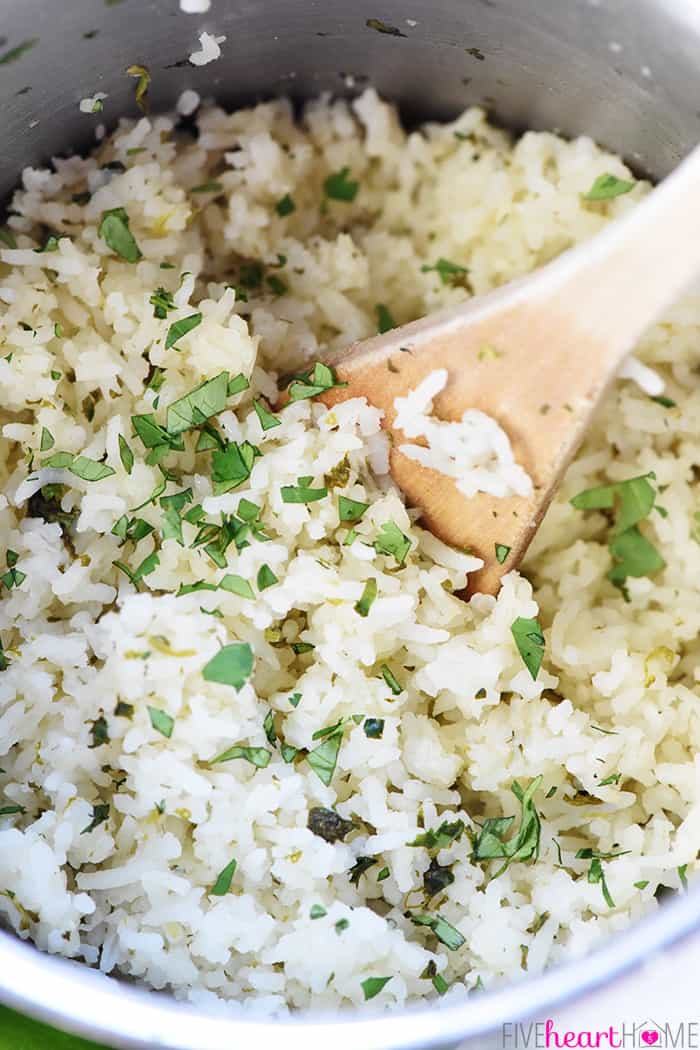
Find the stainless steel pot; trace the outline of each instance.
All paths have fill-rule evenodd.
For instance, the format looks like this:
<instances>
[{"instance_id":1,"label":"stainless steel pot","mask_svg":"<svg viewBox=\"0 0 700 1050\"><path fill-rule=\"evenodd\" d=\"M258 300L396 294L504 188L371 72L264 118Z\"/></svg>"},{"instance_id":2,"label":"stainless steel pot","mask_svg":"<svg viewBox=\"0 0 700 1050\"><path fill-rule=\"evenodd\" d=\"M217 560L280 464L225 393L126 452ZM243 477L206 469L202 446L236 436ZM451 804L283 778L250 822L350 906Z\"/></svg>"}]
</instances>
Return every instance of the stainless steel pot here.
<instances>
[{"instance_id":1,"label":"stainless steel pot","mask_svg":"<svg viewBox=\"0 0 700 1050\"><path fill-rule=\"evenodd\" d=\"M0 58L19 47L21 53L12 61L0 61L1 135L0 200L10 192L24 166L44 164L52 155L90 148L94 121L79 113L78 101L100 89L109 95L106 117L134 112L134 83L123 72L130 63L148 65L153 78L151 94L153 109L169 107L186 86L231 106L282 93L302 99L323 91L351 95L345 75L352 74L359 89L368 81L401 105L406 119L451 117L467 104L480 102L509 127L558 129L568 135L587 133L623 154L637 169L662 178L700 138L700 5L697 0L214 0L207 15L184 15L174 0L0 0ZM228 1050L250 1042L262 1047L284 1044L309 1050L401 1050L458 1046L481 1050L504 1045L501 1023L533 1016L583 1016L571 1006L561 1015L562 1004L579 996L588 1004L620 1003L644 980L650 957L659 957L648 1008L663 1004L674 983L674 955L667 950L700 926L700 891L695 890L575 964L448 1008L427 1007L371 1020L304 1018L282 1024L250 1022L235 1013L213 1016L41 953L0 932L0 1001L65 1029L121 1047L162 1047L171 1050ZM186 63L202 29L227 36L220 61L197 69Z\"/></svg>"}]
</instances>

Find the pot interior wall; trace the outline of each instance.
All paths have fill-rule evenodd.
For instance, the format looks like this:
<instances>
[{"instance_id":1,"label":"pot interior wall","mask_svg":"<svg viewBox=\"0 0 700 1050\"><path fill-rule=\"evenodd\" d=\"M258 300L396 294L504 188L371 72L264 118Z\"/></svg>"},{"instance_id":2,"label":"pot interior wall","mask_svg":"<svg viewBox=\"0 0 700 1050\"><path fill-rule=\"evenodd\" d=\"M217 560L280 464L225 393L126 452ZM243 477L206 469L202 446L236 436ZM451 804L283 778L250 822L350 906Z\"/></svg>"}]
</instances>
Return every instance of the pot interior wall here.
<instances>
[{"instance_id":1,"label":"pot interior wall","mask_svg":"<svg viewBox=\"0 0 700 1050\"><path fill-rule=\"evenodd\" d=\"M700 135L700 6L693 0L351 0L214 0L208 14L185 15L176 0L70 0L61 4L45 0L0 0L0 85L3 158L0 173L0 201L8 195L25 164L39 165L55 154L90 149L98 120L113 124L122 113L136 115L133 80L125 75L127 65L146 64L152 75L152 108L168 108L186 86L231 106L285 93L299 100L325 91L351 96L368 83L399 103L408 120L452 117L468 104L481 103L502 123L515 128L559 129L567 135L586 133L621 152L639 170L662 178L691 147ZM203 29L227 37L220 61L196 69L186 61ZM108 93L103 118L79 113L78 100L99 90Z\"/></svg>"}]
</instances>

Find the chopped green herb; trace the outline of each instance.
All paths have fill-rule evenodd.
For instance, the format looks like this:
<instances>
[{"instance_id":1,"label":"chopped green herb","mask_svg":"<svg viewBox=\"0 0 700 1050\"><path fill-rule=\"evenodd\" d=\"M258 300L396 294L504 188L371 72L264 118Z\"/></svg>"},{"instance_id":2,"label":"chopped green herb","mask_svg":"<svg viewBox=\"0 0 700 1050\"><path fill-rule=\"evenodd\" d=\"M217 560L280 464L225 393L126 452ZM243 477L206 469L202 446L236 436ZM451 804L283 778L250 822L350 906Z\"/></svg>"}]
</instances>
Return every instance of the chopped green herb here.
<instances>
[{"instance_id":1,"label":"chopped green herb","mask_svg":"<svg viewBox=\"0 0 700 1050\"><path fill-rule=\"evenodd\" d=\"M213 416L218 414L224 410L229 392L229 372L223 372L213 378L205 381L185 395L168 406L166 416L166 428L169 434L178 435L191 428L200 426Z\"/></svg>"},{"instance_id":2,"label":"chopped green herb","mask_svg":"<svg viewBox=\"0 0 700 1050\"><path fill-rule=\"evenodd\" d=\"M350 924L348 919L342 918L336 922L334 928L335 928L335 932L339 935L348 928Z\"/></svg>"},{"instance_id":3,"label":"chopped green herb","mask_svg":"<svg viewBox=\"0 0 700 1050\"><path fill-rule=\"evenodd\" d=\"M67 469L73 474L85 481L94 482L115 474L115 470L106 464L98 462L85 456L64 452L57 452L43 462L43 466Z\"/></svg>"},{"instance_id":4,"label":"chopped green herb","mask_svg":"<svg viewBox=\"0 0 700 1050\"><path fill-rule=\"evenodd\" d=\"M359 182L353 180L349 178L350 172L350 168L345 165L339 172L329 175L324 181L323 185L325 196L330 199L339 201L350 202L354 201L359 188Z\"/></svg>"},{"instance_id":5,"label":"chopped green herb","mask_svg":"<svg viewBox=\"0 0 700 1050\"><path fill-rule=\"evenodd\" d=\"M377 582L375 578L370 578L365 584L361 598L355 603L354 608L357 613L363 617L367 617L371 607L377 596Z\"/></svg>"},{"instance_id":6,"label":"chopped green herb","mask_svg":"<svg viewBox=\"0 0 700 1050\"><path fill-rule=\"evenodd\" d=\"M130 230L128 214L123 207L103 211L98 232L109 248L122 258L129 262L134 263L142 258L142 254Z\"/></svg>"},{"instance_id":7,"label":"chopped green herb","mask_svg":"<svg viewBox=\"0 0 700 1050\"><path fill-rule=\"evenodd\" d=\"M633 884L636 889L643 890L649 885L649 880L641 880Z\"/></svg>"},{"instance_id":8,"label":"chopped green herb","mask_svg":"<svg viewBox=\"0 0 700 1050\"><path fill-rule=\"evenodd\" d=\"M125 574L135 586L141 579L153 572L159 564L159 556L154 552L145 558L136 569L132 571L122 561L114 561L113 565Z\"/></svg>"},{"instance_id":9,"label":"chopped green herb","mask_svg":"<svg viewBox=\"0 0 700 1050\"><path fill-rule=\"evenodd\" d=\"M498 564L503 564L506 560L511 551L511 547L500 543L495 543L495 553Z\"/></svg>"},{"instance_id":10,"label":"chopped green herb","mask_svg":"<svg viewBox=\"0 0 700 1050\"><path fill-rule=\"evenodd\" d=\"M397 327L397 323L393 317L388 307L381 303L376 305L377 323L378 332L382 334Z\"/></svg>"},{"instance_id":11,"label":"chopped green herb","mask_svg":"<svg viewBox=\"0 0 700 1050\"><path fill-rule=\"evenodd\" d=\"M688 865L686 864L679 865L677 869L679 877L683 890L687 892L688 889L687 870Z\"/></svg>"},{"instance_id":12,"label":"chopped green herb","mask_svg":"<svg viewBox=\"0 0 700 1050\"><path fill-rule=\"evenodd\" d=\"M439 995L443 995L449 990L449 986L442 975L436 973L431 978L432 984Z\"/></svg>"},{"instance_id":13,"label":"chopped green herb","mask_svg":"<svg viewBox=\"0 0 700 1050\"><path fill-rule=\"evenodd\" d=\"M90 734L93 741L88 745L91 750L110 742L109 729L107 721L102 713L91 723Z\"/></svg>"},{"instance_id":14,"label":"chopped green herb","mask_svg":"<svg viewBox=\"0 0 700 1050\"><path fill-rule=\"evenodd\" d=\"M306 759L308 763L320 779L326 786L330 785L336 766L339 752L342 741L343 729L342 723L337 723L321 743L307 754Z\"/></svg>"},{"instance_id":15,"label":"chopped green herb","mask_svg":"<svg viewBox=\"0 0 700 1050\"><path fill-rule=\"evenodd\" d=\"M490 818L485 821L474 843L474 859L478 861L496 859L504 859L504 864L495 877L503 872L512 862L531 860L536 860L539 854L541 827L539 815L535 808L533 799L542 781L542 775L532 780L525 791L515 781L511 788L521 806L520 824L516 835L509 839L505 837L515 818L511 817Z\"/></svg>"},{"instance_id":16,"label":"chopped green herb","mask_svg":"<svg viewBox=\"0 0 700 1050\"><path fill-rule=\"evenodd\" d=\"M81 835L89 833L93 831L101 824L107 821L109 817L110 808L109 804L94 804L93 809L92 818L89 824L81 831Z\"/></svg>"},{"instance_id":17,"label":"chopped green herb","mask_svg":"<svg viewBox=\"0 0 700 1050\"><path fill-rule=\"evenodd\" d=\"M280 296L285 294L288 289L284 281L276 275L268 275L266 279L269 288L274 294Z\"/></svg>"},{"instance_id":18,"label":"chopped green herb","mask_svg":"<svg viewBox=\"0 0 700 1050\"><path fill-rule=\"evenodd\" d=\"M360 520L369 507L368 503L351 499L345 496L341 495L338 500L339 522L356 522Z\"/></svg>"},{"instance_id":19,"label":"chopped green herb","mask_svg":"<svg viewBox=\"0 0 700 1050\"><path fill-rule=\"evenodd\" d=\"M658 404L663 407L668 408L672 408L677 407L677 403L669 397L662 395L658 395L656 396L651 396L650 400Z\"/></svg>"},{"instance_id":20,"label":"chopped green herb","mask_svg":"<svg viewBox=\"0 0 700 1050\"><path fill-rule=\"evenodd\" d=\"M441 257L434 265L421 265L421 272L427 273L432 271L437 272L443 285L449 285L454 286L466 284L465 278L468 273L467 269Z\"/></svg>"},{"instance_id":21,"label":"chopped green herb","mask_svg":"<svg viewBox=\"0 0 700 1050\"><path fill-rule=\"evenodd\" d=\"M291 402L311 398L330 389L345 386L346 383L338 382L334 370L322 362L316 362L311 372L297 376L289 386L289 397Z\"/></svg>"},{"instance_id":22,"label":"chopped green herb","mask_svg":"<svg viewBox=\"0 0 700 1050\"><path fill-rule=\"evenodd\" d=\"M429 829L419 835L407 845L418 847L424 847L430 850L440 850L448 847L460 839L465 829L464 820L459 819L453 822L443 821L437 829Z\"/></svg>"},{"instance_id":23,"label":"chopped green herb","mask_svg":"<svg viewBox=\"0 0 700 1050\"><path fill-rule=\"evenodd\" d=\"M383 34L398 37L406 38L406 34L402 32L399 28L388 24L377 18L368 18L365 23L367 27Z\"/></svg>"},{"instance_id":24,"label":"chopped green herb","mask_svg":"<svg viewBox=\"0 0 700 1050\"><path fill-rule=\"evenodd\" d=\"M255 595L250 583L240 576L235 574L226 574L219 583L218 587L245 599L254 599Z\"/></svg>"},{"instance_id":25,"label":"chopped green herb","mask_svg":"<svg viewBox=\"0 0 700 1050\"><path fill-rule=\"evenodd\" d=\"M151 80L151 76L149 71L146 67L139 65L130 65L126 71L127 75L138 78L135 93L135 101L143 113L148 112L148 104L147 95Z\"/></svg>"},{"instance_id":26,"label":"chopped green herb","mask_svg":"<svg viewBox=\"0 0 700 1050\"><path fill-rule=\"evenodd\" d=\"M168 714L164 711L148 705L147 709L152 727L159 733L166 738L171 738L175 720Z\"/></svg>"},{"instance_id":27,"label":"chopped green herb","mask_svg":"<svg viewBox=\"0 0 700 1050\"><path fill-rule=\"evenodd\" d=\"M365 1001L369 1001L378 995L392 978L390 977L371 977L364 980L361 983Z\"/></svg>"},{"instance_id":28,"label":"chopped green herb","mask_svg":"<svg viewBox=\"0 0 700 1050\"><path fill-rule=\"evenodd\" d=\"M154 317L161 320L166 319L168 311L176 309L176 305L171 292L167 291L162 287L158 287L154 293L149 297L149 302L154 308Z\"/></svg>"},{"instance_id":29,"label":"chopped green herb","mask_svg":"<svg viewBox=\"0 0 700 1050\"><path fill-rule=\"evenodd\" d=\"M128 475L131 475L134 463L134 455L124 437L120 434L118 438L120 459Z\"/></svg>"},{"instance_id":30,"label":"chopped green herb","mask_svg":"<svg viewBox=\"0 0 700 1050\"><path fill-rule=\"evenodd\" d=\"M373 545L377 553L393 556L399 565L404 565L407 556L411 548L411 541L400 530L395 522L391 521L381 525L380 536L375 540Z\"/></svg>"},{"instance_id":31,"label":"chopped green herb","mask_svg":"<svg viewBox=\"0 0 700 1050\"><path fill-rule=\"evenodd\" d=\"M278 582L278 578L267 564L263 564L258 571L256 580L258 589L261 592Z\"/></svg>"},{"instance_id":32,"label":"chopped green herb","mask_svg":"<svg viewBox=\"0 0 700 1050\"><path fill-rule=\"evenodd\" d=\"M253 401L253 405L263 431L267 431L280 425L282 421L278 417L274 415L266 408L261 399L258 398Z\"/></svg>"},{"instance_id":33,"label":"chopped green herb","mask_svg":"<svg viewBox=\"0 0 700 1050\"><path fill-rule=\"evenodd\" d=\"M399 695L404 690L388 666L389 665L383 664L380 669L383 678L393 695Z\"/></svg>"},{"instance_id":34,"label":"chopped green herb","mask_svg":"<svg viewBox=\"0 0 700 1050\"><path fill-rule=\"evenodd\" d=\"M312 651L315 647L313 644L306 642L295 642L291 643L291 647L295 654L300 655L305 654Z\"/></svg>"},{"instance_id":35,"label":"chopped green herb","mask_svg":"<svg viewBox=\"0 0 700 1050\"><path fill-rule=\"evenodd\" d=\"M635 182L623 179L611 174L607 173L601 175L596 178L588 192L583 195L585 200L594 201L605 201L630 192L634 188Z\"/></svg>"},{"instance_id":36,"label":"chopped green herb","mask_svg":"<svg viewBox=\"0 0 700 1050\"><path fill-rule=\"evenodd\" d=\"M202 320L202 313L196 312L171 324L166 337L165 348L170 349L181 339L190 332L201 324Z\"/></svg>"},{"instance_id":37,"label":"chopped green herb","mask_svg":"<svg viewBox=\"0 0 700 1050\"><path fill-rule=\"evenodd\" d=\"M607 574L610 581L617 586L623 586L625 580L629 577L639 577L648 576L664 568L666 563L652 543L639 531L638 527L634 525L618 535L614 536L609 543L609 549L615 563Z\"/></svg>"},{"instance_id":38,"label":"chopped green herb","mask_svg":"<svg viewBox=\"0 0 700 1050\"><path fill-rule=\"evenodd\" d=\"M269 763L272 753L265 748L259 747L233 746L220 754L211 760L210 764L216 764L239 759L243 759L258 768L266 768Z\"/></svg>"},{"instance_id":39,"label":"chopped green herb","mask_svg":"<svg viewBox=\"0 0 700 1050\"><path fill-rule=\"evenodd\" d=\"M233 858L222 870L219 874L213 887L210 892L210 895L223 897L229 892L234 874L237 866L237 861Z\"/></svg>"},{"instance_id":40,"label":"chopped green herb","mask_svg":"<svg viewBox=\"0 0 700 1050\"><path fill-rule=\"evenodd\" d=\"M326 916L327 912L325 908L318 904L314 904L311 908L309 913L310 919L315 920Z\"/></svg>"},{"instance_id":41,"label":"chopped green herb","mask_svg":"<svg viewBox=\"0 0 700 1050\"><path fill-rule=\"evenodd\" d=\"M227 444L224 450L215 450L212 455L212 475L214 494L220 495L243 484L250 476L255 458L261 454L259 449L246 441L240 444L234 441Z\"/></svg>"},{"instance_id":42,"label":"chopped green herb","mask_svg":"<svg viewBox=\"0 0 700 1050\"><path fill-rule=\"evenodd\" d=\"M536 679L540 669L544 653L545 640L539 622L535 619L518 617L511 626L511 631L519 652L532 678Z\"/></svg>"},{"instance_id":43,"label":"chopped green herb","mask_svg":"<svg viewBox=\"0 0 700 1050\"><path fill-rule=\"evenodd\" d=\"M276 202L275 207L278 216L284 217L290 214L296 210L296 204L288 192Z\"/></svg>"},{"instance_id":44,"label":"chopped green herb","mask_svg":"<svg viewBox=\"0 0 700 1050\"><path fill-rule=\"evenodd\" d=\"M234 643L223 647L205 666L202 671L203 677L206 681L229 685L239 691L248 680L252 672L254 660L252 650L248 643Z\"/></svg>"},{"instance_id":45,"label":"chopped green herb","mask_svg":"<svg viewBox=\"0 0 700 1050\"><path fill-rule=\"evenodd\" d=\"M616 906L608 888L602 864L602 860L608 860L620 855L619 853L600 853L590 848L583 848L578 850L575 855L577 859L585 859L590 860L590 864L587 876L589 884L600 884L604 899L609 908L613 908Z\"/></svg>"},{"instance_id":46,"label":"chopped green herb","mask_svg":"<svg viewBox=\"0 0 700 1050\"><path fill-rule=\"evenodd\" d=\"M384 867L377 873L377 883L386 880L390 876L390 872L388 867Z\"/></svg>"},{"instance_id":47,"label":"chopped green herb","mask_svg":"<svg viewBox=\"0 0 700 1050\"><path fill-rule=\"evenodd\" d=\"M423 877L423 884L426 895L430 898L442 892L455 881L455 877L452 872L449 866L440 865L436 857L433 857L429 866Z\"/></svg>"},{"instance_id":48,"label":"chopped green herb","mask_svg":"<svg viewBox=\"0 0 700 1050\"><path fill-rule=\"evenodd\" d=\"M299 483L296 487L290 485L281 487L281 495L283 503L294 504L306 504L320 500L326 497L328 493L327 487L323 486L316 488L310 486L311 478L298 478Z\"/></svg>"},{"instance_id":49,"label":"chopped green herb","mask_svg":"<svg viewBox=\"0 0 700 1050\"><path fill-rule=\"evenodd\" d=\"M40 442L40 451L47 451L53 447L55 443L55 440L52 434L46 427L42 427Z\"/></svg>"},{"instance_id":50,"label":"chopped green herb","mask_svg":"<svg viewBox=\"0 0 700 1050\"><path fill-rule=\"evenodd\" d=\"M373 739L378 739L382 737L386 720L378 718L367 718L364 723L364 732L367 737Z\"/></svg>"},{"instance_id":51,"label":"chopped green herb","mask_svg":"<svg viewBox=\"0 0 700 1050\"><path fill-rule=\"evenodd\" d=\"M212 180L192 188L189 192L198 194L209 193L221 193L224 187L220 181Z\"/></svg>"},{"instance_id":52,"label":"chopped green herb","mask_svg":"<svg viewBox=\"0 0 700 1050\"><path fill-rule=\"evenodd\" d=\"M451 950L458 950L466 943L466 939L459 931L440 915L433 915L423 912L410 914L411 921L416 925L429 927L441 943Z\"/></svg>"},{"instance_id":53,"label":"chopped green herb","mask_svg":"<svg viewBox=\"0 0 700 1050\"><path fill-rule=\"evenodd\" d=\"M280 749L283 761L288 764L293 762L300 750L289 745L282 743Z\"/></svg>"},{"instance_id":54,"label":"chopped green herb","mask_svg":"<svg viewBox=\"0 0 700 1050\"><path fill-rule=\"evenodd\" d=\"M21 42L20 44L0 55L0 66L9 64L17 60L39 43L39 38L31 38Z\"/></svg>"},{"instance_id":55,"label":"chopped green herb","mask_svg":"<svg viewBox=\"0 0 700 1050\"><path fill-rule=\"evenodd\" d=\"M350 883L358 886L362 875L372 867L377 865L378 862L376 858L367 856L359 856L350 871Z\"/></svg>"},{"instance_id":56,"label":"chopped green herb","mask_svg":"<svg viewBox=\"0 0 700 1050\"><path fill-rule=\"evenodd\" d=\"M612 784L616 785L619 784L622 774L618 772L610 775L604 779L600 781L599 786L607 786Z\"/></svg>"},{"instance_id":57,"label":"chopped green herb","mask_svg":"<svg viewBox=\"0 0 700 1050\"><path fill-rule=\"evenodd\" d=\"M17 804L12 804L0 807L0 817L13 815L24 814L26 811L24 806Z\"/></svg>"},{"instance_id":58,"label":"chopped green herb","mask_svg":"<svg viewBox=\"0 0 700 1050\"><path fill-rule=\"evenodd\" d=\"M59 237L52 234L47 237L47 239L41 248L35 250L36 253L45 253L58 251L59 245Z\"/></svg>"},{"instance_id":59,"label":"chopped green herb","mask_svg":"<svg viewBox=\"0 0 700 1050\"><path fill-rule=\"evenodd\" d=\"M62 375L59 371L55 370L52 370L50 374L52 379L55 381L59 381L61 379Z\"/></svg>"},{"instance_id":60,"label":"chopped green herb","mask_svg":"<svg viewBox=\"0 0 700 1050\"><path fill-rule=\"evenodd\" d=\"M135 710L133 705L118 699L114 711L114 716L119 717L132 718Z\"/></svg>"}]
</instances>

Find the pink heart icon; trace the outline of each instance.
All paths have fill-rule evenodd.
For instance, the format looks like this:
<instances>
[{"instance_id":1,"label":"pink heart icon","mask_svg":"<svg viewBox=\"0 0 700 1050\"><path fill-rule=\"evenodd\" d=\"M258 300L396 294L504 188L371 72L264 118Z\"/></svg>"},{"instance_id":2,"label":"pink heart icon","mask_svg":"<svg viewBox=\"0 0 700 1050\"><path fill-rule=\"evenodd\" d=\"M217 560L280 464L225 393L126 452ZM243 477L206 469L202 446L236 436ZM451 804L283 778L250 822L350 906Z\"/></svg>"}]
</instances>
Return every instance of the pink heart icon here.
<instances>
[{"instance_id":1,"label":"pink heart icon","mask_svg":"<svg viewBox=\"0 0 700 1050\"><path fill-rule=\"evenodd\" d=\"M658 1041L659 1037L658 1031L648 1030L643 1030L641 1034L642 1041L649 1046L653 1046Z\"/></svg>"}]
</instances>

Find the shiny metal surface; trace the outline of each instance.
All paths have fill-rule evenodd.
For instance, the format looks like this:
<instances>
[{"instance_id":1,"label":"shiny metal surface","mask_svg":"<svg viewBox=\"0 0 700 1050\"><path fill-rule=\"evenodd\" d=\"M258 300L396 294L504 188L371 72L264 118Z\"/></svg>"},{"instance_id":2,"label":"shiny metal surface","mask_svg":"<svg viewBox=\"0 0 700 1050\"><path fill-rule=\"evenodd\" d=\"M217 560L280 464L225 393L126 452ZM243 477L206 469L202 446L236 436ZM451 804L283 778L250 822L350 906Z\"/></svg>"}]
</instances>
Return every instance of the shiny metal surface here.
<instances>
[{"instance_id":1,"label":"shiny metal surface","mask_svg":"<svg viewBox=\"0 0 700 1050\"><path fill-rule=\"evenodd\" d=\"M284 92L300 99L326 91L347 95L346 74L353 74L358 90L368 81L400 103L407 119L450 116L469 103L484 103L499 121L514 127L557 128L569 135L587 133L624 154L636 168L662 178L700 138L700 6L697 0L213 0L208 15L183 15L176 0L0 0L0 127L3 145L0 167L0 200L7 197L25 164L41 165L52 155L91 147L96 119L78 112L78 100L99 90L109 94L103 117L109 125L123 113L135 115L134 82L123 73L130 63L147 64L153 76L152 108L169 107L185 86L233 105ZM368 1020L302 1018L282 1024L245 1021L233 1008L225 1015L207 1016L172 1000L99 975L81 966L43 955L5 933L0 933L0 1001L49 1022L118 1047L161 1047L170 1050L228 1050L253 1043L262 1048L280 1044L314 1050L408 1050L441 1046L480 1050L501 1046L500 1025L504 1020L546 1015L566 1001L617 981L620 992L642 978L636 968L700 927L700 891L693 891L577 963L449 1008L428 1007ZM195 70L186 60L203 29L228 36L220 61ZM7 52L38 37L38 42L13 62L1 62ZM402 35L369 29L367 19L378 19ZM664 993L657 974L652 993L656 1000ZM667 952L665 974L672 981L672 958Z\"/></svg>"}]
</instances>

